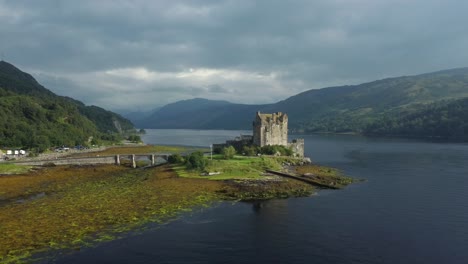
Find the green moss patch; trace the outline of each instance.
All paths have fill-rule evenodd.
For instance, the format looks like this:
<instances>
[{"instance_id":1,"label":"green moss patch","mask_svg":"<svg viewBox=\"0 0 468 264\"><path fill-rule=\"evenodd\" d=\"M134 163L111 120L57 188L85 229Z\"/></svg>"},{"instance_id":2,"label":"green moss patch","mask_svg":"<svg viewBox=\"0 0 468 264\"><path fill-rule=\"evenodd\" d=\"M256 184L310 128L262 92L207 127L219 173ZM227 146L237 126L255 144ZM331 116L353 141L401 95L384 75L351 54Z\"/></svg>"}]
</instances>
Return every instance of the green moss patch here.
<instances>
[{"instance_id":1,"label":"green moss patch","mask_svg":"<svg viewBox=\"0 0 468 264\"><path fill-rule=\"evenodd\" d=\"M22 166L14 164L6 163L0 163L0 175L19 174L28 172L31 168L31 166Z\"/></svg>"},{"instance_id":2,"label":"green moss patch","mask_svg":"<svg viewBox=\"0 0 468 264\"><path fill-rule=\"evenodd\" d=\"M341 171L333 168L323 166L315 165L307 165L305 166L298 166L294 168L295 172L301 175L306 178L325 186L329 186L335 188L342 188L356 181L354 179L343 175Z\"/></svg>"}]
</instances>

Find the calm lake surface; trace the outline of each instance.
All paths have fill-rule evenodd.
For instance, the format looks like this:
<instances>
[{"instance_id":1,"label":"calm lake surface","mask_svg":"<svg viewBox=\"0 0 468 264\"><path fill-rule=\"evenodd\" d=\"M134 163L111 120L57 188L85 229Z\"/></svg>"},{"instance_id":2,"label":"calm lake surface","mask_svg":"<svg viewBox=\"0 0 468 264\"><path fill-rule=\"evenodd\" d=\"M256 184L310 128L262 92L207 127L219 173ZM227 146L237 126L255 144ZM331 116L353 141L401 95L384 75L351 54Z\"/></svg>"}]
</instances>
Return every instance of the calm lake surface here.
<instances>
[{"instance_id":1,"label":"calm lake surface","mask_svg":"<svg viewBox=\"0 0 468 264\"><path fill-rule=\"evenodd\" d=\"M368 180L337 191L321 191L313 197L266 201L260 209L256 209L249 203L224 203L183 217L161 227L57 259L57 263L378 263L468 263L468 144L431 143L397 139L381 139L339 135L300 135L305 139L306 153L314 162L338 168L350 176ZM142 139L147 143L207 146L251 131L151 130Z\"/></svg>"}]
</instances>

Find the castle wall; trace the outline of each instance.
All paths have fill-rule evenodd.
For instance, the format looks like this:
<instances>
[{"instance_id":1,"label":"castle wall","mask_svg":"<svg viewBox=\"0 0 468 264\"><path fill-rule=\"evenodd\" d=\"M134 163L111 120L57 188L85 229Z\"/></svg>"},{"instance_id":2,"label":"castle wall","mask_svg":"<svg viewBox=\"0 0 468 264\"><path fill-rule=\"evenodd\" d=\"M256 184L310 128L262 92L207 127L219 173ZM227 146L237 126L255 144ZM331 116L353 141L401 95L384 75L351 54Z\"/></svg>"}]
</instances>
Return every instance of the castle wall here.
<instances>
[{"instance_id":1,"label":"castle wall","mask_svg":"<svg viewBox=\"0 0 468 264\"><path fill-rule=\"evenodd\" d=\"M288 128L288 118L286 114L280 112L271 114L262 114L257 112L256 118L253 124L253 143L258 146L273 145L280 145L287 146Z\"/></svg>"},{"instance_id":2,"label":"castle wall","mask_svg":"<svg viewBox=\"0 0 468 264\"><path fill-rule=\"evenodd\" d=\"M288 147L293 151L294 155L300 157L304 157L304 139L295 139L290 143L288 143Z\"/></svg>"}]
</instances>

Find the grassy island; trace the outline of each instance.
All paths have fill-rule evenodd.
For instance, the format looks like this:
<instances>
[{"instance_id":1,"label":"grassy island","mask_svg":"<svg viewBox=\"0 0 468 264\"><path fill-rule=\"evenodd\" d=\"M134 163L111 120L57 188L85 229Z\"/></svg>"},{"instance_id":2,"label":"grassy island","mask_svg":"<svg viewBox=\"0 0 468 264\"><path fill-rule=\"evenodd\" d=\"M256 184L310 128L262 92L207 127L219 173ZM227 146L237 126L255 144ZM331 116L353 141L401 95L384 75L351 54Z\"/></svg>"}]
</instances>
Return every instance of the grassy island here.
<instances>
[{"instance_id":1,"label":"grassy island","mask_svg":"<svg viewBox=\"0 0 468 264\"><path fill-rule=\"evenodd\" d=\"M53 252L75 250L104 241L116 239L127 232L147 228L149 223L162 223L170 220L185 212L225 200L245 200L279 198L310 195L315 189L312 185L299 181L265 173L265 169L283 170L286 163L291 164L291 160L275 157L248 157L236 156L227 160L220 156L214 156L213 160L203 157L205 167L201 170L197 168L189 168L181 161L156 167L132 169L124 166L107 165L93 166L62 166L35 168L25 171L9 164L0 166L0 254L0 263L16 263L37 261ZM310 165L316 175L339 177L339 171ZM220 174L205 177L207 172L216 172ZM145 154L149 149L140 149ZM300 167L294 167L302 174Z\"/></svg>"}]
</instances>

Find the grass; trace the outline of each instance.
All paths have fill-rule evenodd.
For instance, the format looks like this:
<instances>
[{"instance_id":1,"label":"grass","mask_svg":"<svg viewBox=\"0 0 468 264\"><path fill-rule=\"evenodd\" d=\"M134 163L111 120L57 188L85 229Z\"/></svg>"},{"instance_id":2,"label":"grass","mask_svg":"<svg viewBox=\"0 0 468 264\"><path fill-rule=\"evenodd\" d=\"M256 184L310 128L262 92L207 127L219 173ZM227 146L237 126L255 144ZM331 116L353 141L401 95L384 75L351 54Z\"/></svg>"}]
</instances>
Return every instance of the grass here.
<instances>
[{"instance_id":1,"label":"grass","mask_svg":"<svg viewBox=\"0 0 468 264\"><path fill-rule=\"evenodd\" d=\"M203 176L199 170L187 170L185 165L179 164L174 166L173 168L180 177L193 178L201 178L213 180L251 179L257 179L261 178L266 169L270 169L281 170L281 163L274 158L266 157L255 157L235 156L233 159L225 160L219 155L214 155L213 160L209 160L205 170L209 172L220 172L220 175Z\"/></svg>"},{"instance_id":2,"label":"grass","mask_svg":"<svg viewBox=\"0 0 468 264\"><path fill-rule=\"evenodd\" d=\"M299 159L283 157L266 156L256 157L236 156L232 159L224 160L221 155L214 155L212 160L208 160L208 164L204 170L208 172L218 172L221 174L208 176L202 174L201 170L188 170L185 165L181 164L173 165L173 168L180 177L205 179L214 180L256 180L269 179L263 174L267 169L302 175L310 181L323 186L328 186L331 188L342 188L349 184L353 183L354 179L343 175L339 170L332 168L313 164L304 166L294 166L289 169L283 168L283 164L295 165L303 160ZM245 185L240 193L248 193L247 196L251 194L261 193L261 195L270 194L273 196L279 194L273 191L275 184L269 183L266 189L262 190L261 186L253 182L247 184L253 186L253 189L246 191ZM281 190L288 189L283 182L279 188ZM295 186L289 190L299 189L302 190L302 186ZM286 192L289 196L292 192Z\"/></svg>"},{"instance_id":3,"label":"grass","mask_svg":"<svg viewBox=\"0 0 468 264\"><path fill-rule=\"evenodd\" d=\"M24 173L28 172L31 168L31 166L20 166L20 165L4 163L0 163L0 174L17 174Z\"/></svg>"},{"instance_id":4,"label":"grass","mask_svg":"<svg viewBox=\"0 0 468 264\"><path fill-rule=\"evenodd\" d=\"M173 165L173 169L180 177L196 179L208 179L214 182L223 182L224 186L218 193L222 199L233 200L255 200L279 198L285 198L293 196L307 196L313 193L314 189L311 185L295 180L283 178L276 176L264 176L265 169L282 170L282 163L289 159L268 156L256 157L236 156L232 159L226 160L220 155L213 155L213 160L209 160L205 171L214 172L222 172L219 175L203 176L199 170L187 170L184 164Z\"/></svg>"}]
</instances>

